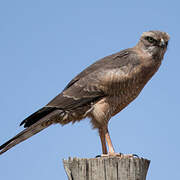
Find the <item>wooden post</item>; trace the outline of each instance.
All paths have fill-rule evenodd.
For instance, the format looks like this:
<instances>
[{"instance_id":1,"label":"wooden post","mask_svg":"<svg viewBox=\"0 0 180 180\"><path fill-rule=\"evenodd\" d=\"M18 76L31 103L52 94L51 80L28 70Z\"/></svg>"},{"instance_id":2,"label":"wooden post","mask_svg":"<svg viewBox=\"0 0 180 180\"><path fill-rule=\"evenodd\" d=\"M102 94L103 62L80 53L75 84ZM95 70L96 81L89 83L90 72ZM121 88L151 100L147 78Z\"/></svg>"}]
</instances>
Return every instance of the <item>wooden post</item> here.
<instances>
[{"instance_id":1,"label":"wooden post","mask_svg":"<svg viewBox=\"0 0 180 180\"><path fill-rule=\"evenodd\" d=\"M63 160L65 170L69 180L145 180L148 169L150 162L149 160L141 158L133 157L99 157L101 158L84 159L74 158L70 158L67 160Z\"/></svg>"}]
</instances>

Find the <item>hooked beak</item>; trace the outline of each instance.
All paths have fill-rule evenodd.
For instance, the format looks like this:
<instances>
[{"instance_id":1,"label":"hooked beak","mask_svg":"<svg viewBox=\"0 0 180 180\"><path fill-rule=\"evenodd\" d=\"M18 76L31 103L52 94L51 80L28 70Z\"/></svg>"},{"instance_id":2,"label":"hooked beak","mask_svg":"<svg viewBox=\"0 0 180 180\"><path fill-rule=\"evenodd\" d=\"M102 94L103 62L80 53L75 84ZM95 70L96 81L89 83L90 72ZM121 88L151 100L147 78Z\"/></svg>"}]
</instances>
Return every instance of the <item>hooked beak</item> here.
<instances>
[{"instance_id":1,"label":"hooked beak","mask_svg":"<svg viewBox=\"0 0 180 180\"><path fill-rule=\"evenodd\" d=\"M164 40L162 38L159 44L160 47L165 48L166 46L166 44Z\"/></svg>"}]
</instances>

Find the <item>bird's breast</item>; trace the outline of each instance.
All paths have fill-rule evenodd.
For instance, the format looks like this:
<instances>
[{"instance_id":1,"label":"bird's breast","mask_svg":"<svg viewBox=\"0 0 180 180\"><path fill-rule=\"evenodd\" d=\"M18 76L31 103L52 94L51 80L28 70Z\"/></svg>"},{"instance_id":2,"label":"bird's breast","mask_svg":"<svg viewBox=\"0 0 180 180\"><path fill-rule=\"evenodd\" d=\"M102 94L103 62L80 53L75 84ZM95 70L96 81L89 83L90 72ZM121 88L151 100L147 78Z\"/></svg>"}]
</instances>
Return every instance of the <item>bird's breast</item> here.
<instances>
[{"instance_id":1,"label":"bird's breast","mask_svg":"<svg viewBox=\"0 0 180 180\"><path fill-rule=\"evenodd\" d=\"M112 116L116 114L122 110L123 109L138 96L143 88L156 71L157 71L158 67L151 66L149 67L142 66L138 66L131 71L126 74L125 73L120 71L115 73L114 76L112 74L108 90L109 92L109 96L107 99L108 102L111 108L111 112ZM123 75L122 77L122 73L124 73Z\"/></svg>"}]
</instances>

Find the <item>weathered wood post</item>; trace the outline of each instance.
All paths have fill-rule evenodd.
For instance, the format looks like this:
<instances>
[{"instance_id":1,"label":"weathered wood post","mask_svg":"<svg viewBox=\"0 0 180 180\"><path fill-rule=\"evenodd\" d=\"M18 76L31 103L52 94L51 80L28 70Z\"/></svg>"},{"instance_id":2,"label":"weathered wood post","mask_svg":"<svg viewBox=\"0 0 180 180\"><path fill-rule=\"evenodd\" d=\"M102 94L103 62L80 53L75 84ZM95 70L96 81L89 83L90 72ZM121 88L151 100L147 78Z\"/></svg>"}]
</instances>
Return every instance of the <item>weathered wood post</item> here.
<instances>
[{"instance_id":1,"label":"weathered wood post","mask_svg":"<svg viewBox=\"0 0 180 180\"><path fill-rule=\"evenodd\" d=\"M141 158L133 157L98 157L100 158L84 159L74 158L70 158L67 160L63 160L65 170L69 180L145 180L148 169L150 162L149 160Z\"/></svg>"}]
</instances>

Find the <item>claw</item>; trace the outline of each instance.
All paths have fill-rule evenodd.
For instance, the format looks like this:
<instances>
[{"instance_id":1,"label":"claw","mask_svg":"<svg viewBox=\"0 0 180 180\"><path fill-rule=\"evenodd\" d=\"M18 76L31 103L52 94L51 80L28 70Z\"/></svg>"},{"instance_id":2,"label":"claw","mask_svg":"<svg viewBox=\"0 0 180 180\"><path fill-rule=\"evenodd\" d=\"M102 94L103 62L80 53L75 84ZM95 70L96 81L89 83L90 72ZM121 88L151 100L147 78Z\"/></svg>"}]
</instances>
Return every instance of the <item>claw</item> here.
<instances>
[{"instance_id":1,"label":"claw","mask_svg":"<svg viewBox=\"0 0 180 180\"><path fill-rule=\"evenodd\" d=\"M116 153L107 153L109 154L104 154L98 155L94 158L105 157L128 157L126 158L130 157L128 158L134 157L138 158L140 157L136 154L130 154Z\"/></svg>"},{"instance_id":2,"label":"claw","mask_svg":"<svg viewBox=\"0 0 180 180\"><path fill-rule=\"evenodd\" d=\"M135 157L138 158L140 157L136 154L132 154L134 158Z\"/></svg>"},{"instance_id":3,"label":"claw","mask_svg":"<svg viewBox=\"0 0 180 180\"><path fill-rule=\"evenodd\" d=\"M103 155L99 155L95 156L95 158L103 157L101 156Z\"/></svg>"}]
</instances>

